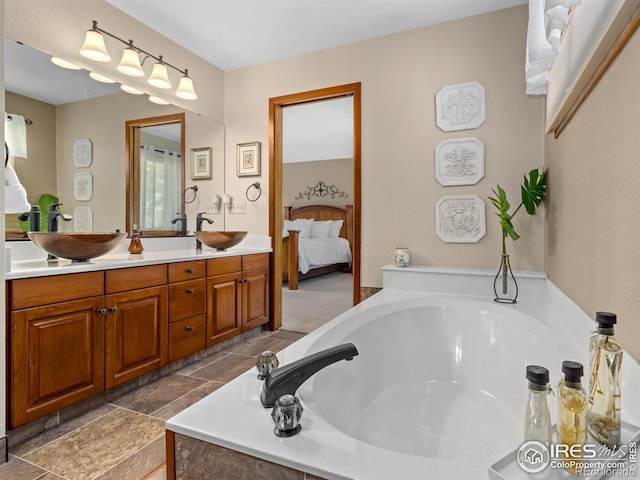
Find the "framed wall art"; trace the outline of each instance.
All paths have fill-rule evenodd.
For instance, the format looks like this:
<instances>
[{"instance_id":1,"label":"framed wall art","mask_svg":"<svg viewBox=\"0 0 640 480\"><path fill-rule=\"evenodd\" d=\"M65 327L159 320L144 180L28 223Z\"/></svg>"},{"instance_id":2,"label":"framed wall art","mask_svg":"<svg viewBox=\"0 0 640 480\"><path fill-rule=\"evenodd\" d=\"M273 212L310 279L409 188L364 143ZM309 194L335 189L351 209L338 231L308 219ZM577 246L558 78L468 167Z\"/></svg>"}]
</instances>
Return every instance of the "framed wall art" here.
<instances>
[{"instance_id":1,"label":"framed wall art","mask_svg":"<svg viewBox=\"0 0 640 480\"><path fill-rule=\"evenodd\" d=\"M92 141L89 139L79 139L74 142L73 149L73 160L74 166L81 168L90 166L92 162Z\"/></svg>"},{"instance_id":2,"label":"framed wall art","mask_svg":"<svg viewBox=\"0 0 640 480\"><path fill-rule=\"evenodd\" d=\"M484 177L484 143L475 137L460 138L443 140L435 147L435 176L439 183L444 186L465 185L472 185L477 183Z\"/></svg>"},{"instance_id":3,"label":"framed wall art","mask_svg":"<svg viewBox=\"0 0 640 480\"><path fill-rule=\"evenodd\" d=\"M256 176L260 175L261 165L260 150L261 142L253 142L251 143L237 144L237 176Z\"/></svg>"},{"instance_id":4,"label":"framed wall art","mask_svg":"<svg viewBox=\"0 0 640 480\"><path fill-rule=\"evenodd\" d=\"M74 198L79 201L88 201L92 199L93 193L93 178L91 173L87 172L79 172L74 175Z\"/></svg>"},{"instance_id":5,"label":"framed wall art","mask_svg":"<svg viewBox=\"0 0 640 480\"><path fill-rule=\"evenodd\" d=\"M480 83L476 82L463 83L447 85L441 88L436 95L436 124L442 131L446 132L464 130L477 128L484 123L486 118L485 95L485 89Z\"/></svg>"},{"instance_id":6,"label":"framed wall art","mask_svg":"<svg viewBox=\"0 0 640 480\"><path fill-rule=\"evenodd\" d=\"M200 148L191 149L191 180L206 179L212 179L212 147L204 147Z\"/></svg>"}]
</instances>

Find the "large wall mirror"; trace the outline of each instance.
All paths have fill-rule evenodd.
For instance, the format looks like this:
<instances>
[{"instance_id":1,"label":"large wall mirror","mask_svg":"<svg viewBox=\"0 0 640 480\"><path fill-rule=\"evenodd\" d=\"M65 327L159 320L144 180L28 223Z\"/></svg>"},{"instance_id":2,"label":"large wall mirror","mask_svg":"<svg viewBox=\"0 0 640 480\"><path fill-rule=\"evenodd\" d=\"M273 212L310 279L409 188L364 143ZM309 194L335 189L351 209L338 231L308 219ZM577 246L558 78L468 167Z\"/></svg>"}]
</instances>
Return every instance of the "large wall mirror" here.
<instances>
[{"instance_id":1,"label":"large wall mirror","mask_svg":"<svg viewBox=\"0 0 640 480\"><path fill-rule=\"evenodd\" d=\"M52 64L49 55L5 37L5 110L23 117L30 122L26 128L28 157L11 159L20 181L26 190L29 203L36 204L43 193L56 195L63 205L60 209L75 217L73 221L60 224L60 231L131 231L133 223L140 224L141 220L132 216L126 202L129 194L140 196L139 183L127 189L127 179L130 172L126 147L126 122L175 116L182 120L171 123L180 125L180 144L170 144L170 133L161 131L150 125L142 130L142 138L153 138L161 150L180 153L182 168L169 174L172 180L180 200L165 209L167 216L182 212L188 215L188 233L195 231L195 214L206 211L218 231L224 229L224 211L215 209L213 197L224 193L224 165L225 135L224 124L172 105L159 105L149 102L146 95L132 95L121 91L118 84L101 84L90 78L88 72L67 70ZM191 151L211 148L211 179L191 178ZM6 238L25 238L15 214L5 214ZM82 75L80 81L66 81L67 86L74 85L74 91L52 93L55 76ZM144 230L146 236L173 234L180 230L181 225L171 224L162 227L157 224ZM77 162L78 145L84 145L85 158ZM185 189L190 196L184 204ZM85 154L87 145L91 154Z\"/></svg>"}]
</instances>

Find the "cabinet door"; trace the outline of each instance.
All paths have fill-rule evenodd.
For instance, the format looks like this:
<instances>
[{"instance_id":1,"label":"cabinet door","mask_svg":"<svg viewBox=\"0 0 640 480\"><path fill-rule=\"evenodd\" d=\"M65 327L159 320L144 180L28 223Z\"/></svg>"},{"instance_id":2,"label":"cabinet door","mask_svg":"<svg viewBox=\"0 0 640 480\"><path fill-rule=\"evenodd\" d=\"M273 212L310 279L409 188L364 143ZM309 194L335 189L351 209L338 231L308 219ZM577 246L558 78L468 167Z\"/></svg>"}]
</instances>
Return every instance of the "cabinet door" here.
<instances>
[{"instance_id":1,"label":"cabinet door","mask_svg":"<svg viewBox=\"0 0 640 480\"><path fill-rule=\"evenodd\" d=\"M108 389L156 369L166 364L168 356L168 345L167 286L161 286L110 295L106 297L107 316L105 336L105 384Z\"/></svg>"},{"instance_id":2,"label":"cabinet door","mask_svg":"<svg viewBox=\"0 0 640 480\"><path fill-rule=\"evenodd\" d=\"M13 311L10 318L11 352L10 384L11 388L10 427L14 428L96 394L104 390L104 317L97 313L103 309L103 296L22 310Z\"/></svg>"},{"instance_id":3,"label":"cabinet door","mask_svg":"<svg viewBox=\"0 0 640 480\"><path fill-rule=\"evenodd\" d=\"M215 276L207 279L207 346L210 346L221 341L241 333L242 297L241 285L242 275L240 272L231 274Z\"/></svg>"},{"instance_id":4,"label":"cabinet door","mask_svg":"<svg viewBox=\"0 0 640 480\"><path fill-rule=\"evenodd\" d=\"M243 301L242 332L255 328L268 322L269 318L269 267L244 272L242 281L243 289Z\"/></svg>"}]
</instances>

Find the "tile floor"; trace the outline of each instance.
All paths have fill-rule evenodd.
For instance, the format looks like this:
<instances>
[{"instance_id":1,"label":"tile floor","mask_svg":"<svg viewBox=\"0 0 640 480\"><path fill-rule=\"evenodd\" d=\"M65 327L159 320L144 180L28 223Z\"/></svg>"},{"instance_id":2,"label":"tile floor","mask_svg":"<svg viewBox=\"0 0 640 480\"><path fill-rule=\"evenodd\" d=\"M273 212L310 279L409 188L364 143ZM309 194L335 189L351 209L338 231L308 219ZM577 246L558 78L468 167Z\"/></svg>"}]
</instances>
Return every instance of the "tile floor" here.
<instances>
[{"instance_id":1,"label":"tile floor","mask_svg":"<svg viewBox=\"0 0 640 480\"><path fill-rule=\"evenodd\" d=\"M305 335L286 331L265 331L247 340L228 347L200 361L126 394L109 398L91 411L10 448L10 461L0 466L0 479L23 480L142 480L166 480L164 430L164 421L189 406L255 365L255 355L265 350L279 351Z\"/></svg>"}]
</instances>

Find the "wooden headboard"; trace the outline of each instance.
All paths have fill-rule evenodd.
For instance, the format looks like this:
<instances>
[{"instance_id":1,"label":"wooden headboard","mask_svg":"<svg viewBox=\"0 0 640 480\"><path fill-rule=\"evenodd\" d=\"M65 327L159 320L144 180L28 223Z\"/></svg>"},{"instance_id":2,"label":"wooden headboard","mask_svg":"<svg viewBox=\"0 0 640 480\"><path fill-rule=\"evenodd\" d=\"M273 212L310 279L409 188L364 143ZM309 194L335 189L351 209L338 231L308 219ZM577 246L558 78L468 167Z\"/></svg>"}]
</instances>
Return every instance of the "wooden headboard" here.
<instances>
[{"instance_id":1,"label":"wooden headboard","mask_svg":"<svg viewBox=\"0 0 640 480\"><path fill-rule=\"evenodd\" d=\"M317 221L336 220L343 220L344 222L339 236L347 239L350 245L353 245L353 205L347 205L343 208L325 205L310 205L301 207L295 209L289 206L285 206L283 214L285 220L294 220L300 218L306 218L313 219Z\"/></svg>"}]
</instances>

